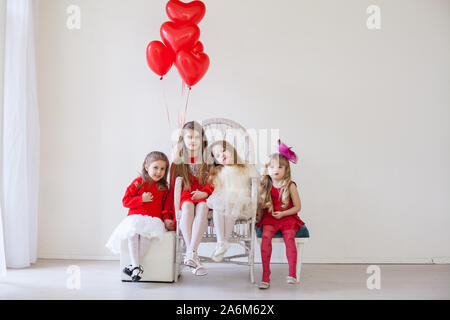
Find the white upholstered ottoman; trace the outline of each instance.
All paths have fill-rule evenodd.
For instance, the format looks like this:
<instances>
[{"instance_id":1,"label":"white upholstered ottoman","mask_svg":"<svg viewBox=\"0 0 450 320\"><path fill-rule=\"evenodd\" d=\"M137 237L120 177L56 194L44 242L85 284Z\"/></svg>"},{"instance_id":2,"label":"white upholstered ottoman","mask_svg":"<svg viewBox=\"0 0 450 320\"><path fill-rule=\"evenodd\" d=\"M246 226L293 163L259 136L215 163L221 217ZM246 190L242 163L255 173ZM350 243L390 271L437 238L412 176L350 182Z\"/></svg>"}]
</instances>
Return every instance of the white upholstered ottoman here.
<instances>
[{"instance_id":1,"label":"white upholstered ottoman","mask_svg":"<svg viewBox=\"0 0 450 320\"><path fill-rule=\"evenodd\" d=\"M144 272L140 281L139 282L175 282L175 248L176 232L166 232L162 240L161 241L153 240L149 249L141 264L143 266ZM121 244L120 267L121 279L125 282L131 282L131 278L122 272L123 269L130 264L130 258L128 248L128 241L124 240Z\"/></svg>"}]
</instances>

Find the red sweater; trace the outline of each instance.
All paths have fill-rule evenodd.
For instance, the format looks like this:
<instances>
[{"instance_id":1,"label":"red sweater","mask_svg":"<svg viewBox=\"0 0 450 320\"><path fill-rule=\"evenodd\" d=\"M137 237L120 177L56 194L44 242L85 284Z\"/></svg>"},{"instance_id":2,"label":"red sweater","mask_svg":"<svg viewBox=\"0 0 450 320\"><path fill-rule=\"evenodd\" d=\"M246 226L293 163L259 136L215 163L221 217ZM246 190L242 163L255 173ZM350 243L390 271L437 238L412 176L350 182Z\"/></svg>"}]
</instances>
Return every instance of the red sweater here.
<instances>
[{"instance_id":1,"label":"red sweater","mask_svg":"<svg viewBox=\"0 0 450 320\"><path fill-rule=\"evenodd\" d=\"M172 214L171 204L168 200L169 190L158 190L159 185L155 182L147 183L138 189L137 186L141 184L143 180L142 177L139 177L131 183L127 189L123 199L123 203L124 207L129 208L128 216L133 215L142 215L159 218L163 221L169 219L174 220ZM153 196L153 201L149 202L143 202L142 195L147 192L150 192Z\"/></svg>"}]
</instances>

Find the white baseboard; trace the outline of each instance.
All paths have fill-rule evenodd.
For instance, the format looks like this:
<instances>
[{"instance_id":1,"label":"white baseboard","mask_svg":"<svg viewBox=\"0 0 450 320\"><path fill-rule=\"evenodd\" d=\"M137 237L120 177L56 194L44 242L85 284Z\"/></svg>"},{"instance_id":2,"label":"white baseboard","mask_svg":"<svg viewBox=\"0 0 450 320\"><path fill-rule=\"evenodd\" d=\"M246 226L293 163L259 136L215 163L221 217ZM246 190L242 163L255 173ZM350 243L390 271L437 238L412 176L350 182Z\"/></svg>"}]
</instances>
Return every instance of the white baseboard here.
<instances>
[{"instance_id":1,"label":"white baseboard","mask_svg":"<svg viewBox=\"0 0 450 320\"><path fill-rule=\"evenodd\" d=\"M81 255L76 255L56 254L39 254L37 259L50 260L77 260L98 261L120 261L120 256L118 255L110 255L112 256L107 255L103 256L101 255L97 256Z\"/></svg>"},{"instance_id":2,"label":"white baseboard","mask_svg":"<svg viewBox=\"0 0 450 320\"><path fill-rule=\"evenodd\" d=\"M306 258L305 256L302 263L309 264L450 264L450 257L430 258L404 259L380 258L382 259L364 258L322 258L312 257ZM121 257L112 255L99 256L79 255L53 254L39 254L39 259L52 260L76 260L99 261L119 261ZM270 262L275 263L287 263L284 258L275 258ZM256 256L255 263L260 263L260 260Z\"/></svg>"},{"instance_id":3,"label":"white baseboard","mask_svg":"<svg viewBox=\"0 0 450 320\"><path fill-rule=\"evenodd\" d=\"M435 257L431 259L434 264L450 264L450 257Z\"/></svg>"},{"instance_id":4,"label":"white baseboard","mask_svg":"<svg viewBox=\"0 0 450 320\"><path fill-rule=\"evenodd\" d=\"M372 258L337 258L339 259L334 258L328 259L330 258L303 258L303 263L308 264L368 264L372 265L383 264L433 264L432 258L403 259L383 258L374 259Z\"/></svg>"}]
</instances>

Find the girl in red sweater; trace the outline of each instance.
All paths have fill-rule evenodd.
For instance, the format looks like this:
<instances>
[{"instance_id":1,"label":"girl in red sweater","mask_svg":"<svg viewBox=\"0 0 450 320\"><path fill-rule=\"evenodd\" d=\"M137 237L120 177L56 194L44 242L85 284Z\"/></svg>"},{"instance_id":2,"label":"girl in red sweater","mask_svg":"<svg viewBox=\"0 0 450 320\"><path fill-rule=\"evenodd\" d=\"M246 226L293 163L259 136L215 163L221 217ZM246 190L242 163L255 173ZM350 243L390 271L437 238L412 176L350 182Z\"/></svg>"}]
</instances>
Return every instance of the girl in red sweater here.
<instances>
[{"instance_id":1,"label":"girl in red sweater","mask_svg":"<svg viewBox=\"0 0 450 320\"><path fill-rule=\"evenodd\" d=\"M300 227L304 226L304 222L299 218L298 213L301 209L301 203L296 184L291 179L291 175L290 162L297 163L297 157L291 149L279 141L279 152L270 156L268 161L265 166L266 170L261 182L261 188L262 210L258 214L257 220L260 221L257 225L263 227L262 241L261 246L261 254L263 269L262 281L259 287L261 289L267 289L270 285L270 261L272 250L272 239L277 232L281 230L286 247L286 252L289 265L289 275L286 280L290 284L296 284L296 271L297 253L295 241L295 236Z\"/></svg>"},{"instance_id":2,"label":"girl in red sweater","mask_svg":"<svg viewBox=\"0 0 450 320\"><path fill-rule=\"evenodd\" d=\"M122 271L132 278L133 282L140 281L143 269L140 263L147 252L153 238L161 239L166 230L173 231L175 227L168 198L169 192L167 180L169 162L167 157L164 153L158 152L151 152L146 158L143 164L142 172L141 176L135 179L127 189L123 201L124 207L129 208L128 216L117 226L107 243L106 247L116 254L120 253L121 240L127 239L129 249L131 264Z\"/></svg>"},{"instance_id":3,"label":"girl in red sweater","mask_svg":"<svg viewBox=\"0 0 450 320\"><path fill-rule=\"evenodd\" d=\"M184 264L192 268L192 273L198 276L203 276L207 274L207 270L201 263L198 257L197 252L202 236L206 229L207 225L207 215L209 210L206 204L206 200L213 191L213 187L207 183L208 179L208 172L209 168L203 158L203 154L207 146L207 142L203 128L198 122L188 122L184 126L181 132L174 156L174 162L171 167L170 174L170 201L173 203L175 182L177 177L183 177L183 183L180 201L181 218L180 225L181 230L186 246L186 252Z\"/></svg>"}]
</instances>

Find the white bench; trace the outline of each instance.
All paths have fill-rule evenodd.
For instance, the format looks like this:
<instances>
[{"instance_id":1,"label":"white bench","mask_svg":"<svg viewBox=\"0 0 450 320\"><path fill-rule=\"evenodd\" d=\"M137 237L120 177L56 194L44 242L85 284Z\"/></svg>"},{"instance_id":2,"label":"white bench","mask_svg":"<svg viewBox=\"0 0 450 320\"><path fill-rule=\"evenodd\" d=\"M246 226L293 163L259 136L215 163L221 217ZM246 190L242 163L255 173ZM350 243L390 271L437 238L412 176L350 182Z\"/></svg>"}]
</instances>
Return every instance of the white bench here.
<instances>
[{"instance_id":1,"label":"white bench","mask_svg":"<svg viewBox=\"0 0 450 320\"><path fill-rule=\"evenodd\" d=\"M140 282L175 282L178 276L176 273L175 258L176 249L175 245L176 237L176 232L166 232L160 242L157 240L152 240L151 245L146 255L141 262L144 270ZM131 282L131 278L122 272L123 269L131 263L128 247L128 241L124 240L121 244L120 267L121 278L123 282Z\"/></svg>"}]
</instances>

